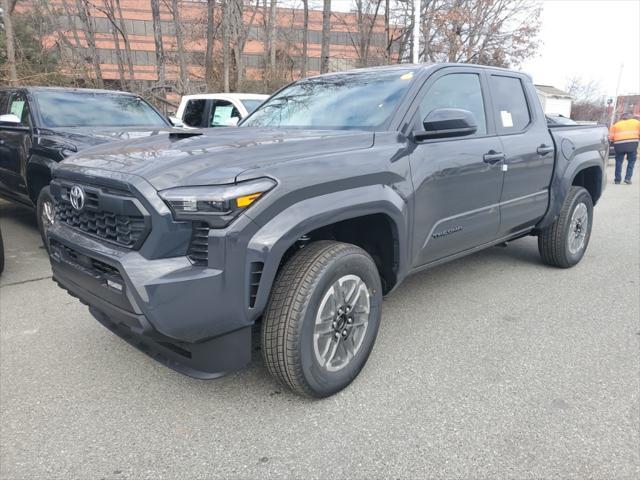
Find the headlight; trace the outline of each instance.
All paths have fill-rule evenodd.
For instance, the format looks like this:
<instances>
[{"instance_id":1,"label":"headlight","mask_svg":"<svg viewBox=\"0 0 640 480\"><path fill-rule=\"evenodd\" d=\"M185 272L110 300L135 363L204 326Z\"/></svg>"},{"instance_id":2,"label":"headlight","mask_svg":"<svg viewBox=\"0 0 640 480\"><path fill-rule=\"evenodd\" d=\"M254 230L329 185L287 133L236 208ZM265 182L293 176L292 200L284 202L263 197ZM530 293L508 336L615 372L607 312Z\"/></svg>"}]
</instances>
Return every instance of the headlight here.
<instances>
[{"instance_id":1,"label":"headlight","mask_svg":"<svg viewBox=\"0 0 640 480\"><path fill-rule=\"evenodd\" d=\"M229 185L182 187L164 190L158 193L170 208L175 219L181 221L204 221L214 228L222 228L226 226L242 212L275 186L276 182L267 178L260 179Z\"/></svg>"}]
</instances>

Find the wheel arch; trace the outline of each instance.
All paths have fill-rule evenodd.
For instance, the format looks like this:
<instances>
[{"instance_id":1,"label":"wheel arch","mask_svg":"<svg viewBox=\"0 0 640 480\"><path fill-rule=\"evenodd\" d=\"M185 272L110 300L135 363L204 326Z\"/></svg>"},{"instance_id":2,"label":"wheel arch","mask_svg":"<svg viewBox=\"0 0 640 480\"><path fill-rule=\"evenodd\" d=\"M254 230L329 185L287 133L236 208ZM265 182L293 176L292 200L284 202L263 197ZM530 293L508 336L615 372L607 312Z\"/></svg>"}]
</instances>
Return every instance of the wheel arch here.
<instances>
[{"instance_id":1,"label":"wheel arch","mask_svg":"<svg viewBox=\"0 0 640 480\"><path fill-rule=\"evenodd\" d=\"M546 214L536 227L537 231L550 226L558 216L562 208L562 206L571 186L582 186L590 193L594 206L601 196L605 186L606 178L602 159L591 159L580 162L569 162L562 171L557 165L550 189L549 205ZM555 160L558 162L563 160Z\"/></svg>"},{"instance_id":2,"label":"wheel arch","mask_svg":"<svg viewBox=\"0 0 640 480\"><path fill-rule=\"evenodd\" d=\"M257 318L265 308L273 283L280 268L295 251L304 247L305 243L323 239L331 239L355 244L364 249L374 258L385 286L385 292L391 291L406 274L408 253L408 214L406 202L391 187L376 185L337 192L304 200L285 209L260 228L247 244L248 269L257 262L262 263L262 272L253 308L253 319Z\"/></svg>"},{"instance_id":3,"label":"wheel arch","mask_svg":"<svg viewBox=\"0 0 640 480\"><path fill-rule=\"evenodd\" d=\"M571 182L571 186L579 186L585 188L589 193L592 199L593 205L597 203L602 194L603 186L603 169L598 165L593 165L591 166L585 166L574 173Z\"/></svg>"},{"instance_id":4,"label":"wheel arch","mask_svg":"<svg viewBox=\"0 0 640 480\"><path fill-rule=\"evenodd\" d=\"M34 206L37 206L38 195L42 189L49 184L52 178L52 170L57 163L53 160L38 156L32 157L27 166L26 175L26 180L29 196Z\"/></svg>"}]
</instances>

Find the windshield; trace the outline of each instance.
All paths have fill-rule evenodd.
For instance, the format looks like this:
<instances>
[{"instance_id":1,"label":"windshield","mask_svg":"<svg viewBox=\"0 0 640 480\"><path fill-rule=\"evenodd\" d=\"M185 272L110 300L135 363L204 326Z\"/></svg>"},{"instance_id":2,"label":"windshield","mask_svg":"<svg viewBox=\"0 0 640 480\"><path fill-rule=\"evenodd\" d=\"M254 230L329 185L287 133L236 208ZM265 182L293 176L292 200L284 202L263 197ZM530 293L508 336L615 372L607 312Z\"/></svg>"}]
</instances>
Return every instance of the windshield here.
<instances>
[{"instance_id":1,"label":"windshield","mask_svg":"<svg viewBox=\"0 0 640 480\"><path fill-rule=\"evenodd\" d=\"M289 127L323 129L374 129L383 125L389 120L409 86L414 75L411 70L395 70L379 71L356 71L337 75L321 76L300 81L282 90L256 110L241 126L245 127Z\"/></svg>"},{"instance_id":2,"label":"windshield","mask_svg":"<svg viewBox=\"0 0 640 480\"><path fill-rule=\"evenodd\" d=\"M36 93L36 98L44 126L51 128L65 127L166 127L167 125L163 118L148 104L138 96L120 94L74 91L41 91Z\"/></svg>"},{"instance_id":3,"label":"windshield","mask_svg":"<svg viewBox=\"0 0 640 480\"><path fill-rule=\"evenodd\" d=\"M259 107L264 101L265 100L259 99L242 99L241 102L243 104L246 109L248 113L251 113Z\"/></svg>"}]
</instances>

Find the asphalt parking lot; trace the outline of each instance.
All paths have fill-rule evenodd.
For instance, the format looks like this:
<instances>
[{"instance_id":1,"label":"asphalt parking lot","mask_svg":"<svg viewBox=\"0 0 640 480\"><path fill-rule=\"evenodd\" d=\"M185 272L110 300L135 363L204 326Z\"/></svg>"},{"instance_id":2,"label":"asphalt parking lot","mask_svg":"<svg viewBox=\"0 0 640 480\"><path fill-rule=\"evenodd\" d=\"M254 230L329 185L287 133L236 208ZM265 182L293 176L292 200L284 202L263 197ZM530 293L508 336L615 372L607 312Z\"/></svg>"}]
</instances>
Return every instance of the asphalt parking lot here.
<instances>
[{"instance_id":1,"label":"asphalt parking lot","mask_svg":"<svg viewBox=\"0 0 640 480\"><path fill-rule=\"evenodd\" d=\"M0 221L6 249L6 268L0 279L0 477L4 479L245 478L295 477L300 478L638 478L640 471L640 188L609 184L596 213L590 246L581 264L567 271L542 266L533 237L500 248L496 247L412 277L384 302L383 321L376 345L366 368L350 388L322 402L300 399L270 379L257 350L248 369L215 381L192 380L170 370L132 348L93 320L85 307L57 287L50 279L51 272L29 210L0 201Z\"/></svg>"}]
</instances>

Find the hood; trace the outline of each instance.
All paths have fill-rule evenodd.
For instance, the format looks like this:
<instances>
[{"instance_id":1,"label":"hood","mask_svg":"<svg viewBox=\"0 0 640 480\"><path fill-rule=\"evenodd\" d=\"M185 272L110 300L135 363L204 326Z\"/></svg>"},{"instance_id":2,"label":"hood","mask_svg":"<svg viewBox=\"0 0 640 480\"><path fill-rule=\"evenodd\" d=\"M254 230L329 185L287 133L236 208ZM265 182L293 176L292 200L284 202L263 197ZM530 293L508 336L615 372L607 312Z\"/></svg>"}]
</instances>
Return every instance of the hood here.
<instances>
[{"instance_id":1,"label":"hood","mask_svg":"<svg viewBox=\"0 0 640 480\"><path fill-rule=\"evenodd\" d=\"M63 127L59 128L41 128L38 132L41 146L58 145L62 144L69 148L80 151L92 146L118 141L149 137L154 135L167 134L175 130L170 127L163 128L141 127L121 127L117 128L101 127Z\"/></svg>"},{"instance_id":2,"label":"hood","mask_svg":"<svg viewBox=\"0 0 640 480\"><path fill-rule=\"evenodd\" d=\"M95 175L97 169L136 175L144 178L158 190L181 186L209 185L233 183L238 175L247 170L259 168L263 169L269 165L303 157L316 156L372 147L374 134L370 132L268 129L243 127L184 132L173 135L161 135L94 147L73 156L61 163L77 171L86 169L88 175Z\"/></svg>"}]
</instances>

